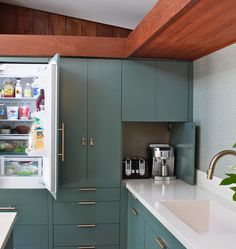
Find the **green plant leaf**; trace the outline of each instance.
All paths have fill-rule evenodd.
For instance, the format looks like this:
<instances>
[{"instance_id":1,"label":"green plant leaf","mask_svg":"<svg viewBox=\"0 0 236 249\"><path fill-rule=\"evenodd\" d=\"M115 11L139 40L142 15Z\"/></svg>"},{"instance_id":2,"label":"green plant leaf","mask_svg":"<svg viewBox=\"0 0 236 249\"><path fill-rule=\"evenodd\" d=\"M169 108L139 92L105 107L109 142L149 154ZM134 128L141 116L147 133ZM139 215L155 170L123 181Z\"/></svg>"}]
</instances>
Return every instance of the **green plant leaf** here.
<instances>
[{"instance_id":1,"label":"green plant leaf","mask_svg":"<svg viewBox=\"0 0 236 249\"><path fill-rule=\"evenodd\" d=\"M233 170L236 170L236 164L234 165L230 165L229 168Z\"/></svg>"},{"instance_id":2,"label":"green plant leaf","mask_svg":"<svg viewBox=\"0 0 236 249\"><path fill-rule=\"evenodd\" d=\"M236 187L231 187L230 189L234 191L235 193L236 191Z\"/></svg>"},{"instance_id":3,"label":"green plant leaf","mask_svg":"<svg viewBox=\"0 0 236 249\"><path fill-rule=\"evenodd\" d=\"M236 148L236 142L233 146L233 148Z\"/></svg>"},{"instance_id":4,"label":"green plant leaf","mask_svg":"<svg viewBox=\"0 0 236 249\"><path fill-rule=\"evenodd\" d=\"M228 177L229 175L229 177L222 180L220 184L221 185L230 185L236 183L236 174L226 174Z\"/></svg>"},{"instance_id":5,"label":"green plant leaf","mask_svg":"<svg viewBox=\"0 0 236 249\"><path fill-rule=\"evenodd\" d=\"M236 201L236 192L233 196L233 201Z\"/></svg>"}]
</instances>

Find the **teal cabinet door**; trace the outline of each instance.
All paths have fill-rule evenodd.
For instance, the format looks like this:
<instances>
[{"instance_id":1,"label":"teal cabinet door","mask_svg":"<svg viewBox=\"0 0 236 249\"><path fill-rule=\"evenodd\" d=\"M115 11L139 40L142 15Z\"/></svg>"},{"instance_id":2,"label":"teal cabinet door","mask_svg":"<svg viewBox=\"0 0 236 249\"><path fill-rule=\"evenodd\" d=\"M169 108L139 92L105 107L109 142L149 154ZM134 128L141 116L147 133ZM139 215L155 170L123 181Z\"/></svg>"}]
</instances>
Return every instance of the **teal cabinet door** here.
<instances>
[{"instance_id":1,"label":"teal cabinet door","mask_svg":"<svg viewBox=\"0 0 236 249\"><path fill-rule=\"evenodd\" d=\"M188 121L189 117L189 64L188 62L159 61L157 62L156 83L156 121Z\"/></svg>"},{"instance_id":2,"label":"teal cabinet door","mask_svg":"<svg viewBox=\"0 0 236 249\"><path fill-rule=\"evenodd\" d=\"M121 60L110 60L92 59L88 61L88 156L87 185L97 187L120 187L120 174L121 152Z\"/></svg>"},{"instance_id":3,"label":"teal cabinet door","mask_svg":"<svg viewBox=\"0 0 236 249\"><path fill-rule=\"evenodd\" d=\"M52 249L50 248L49 247L49 236L48 227L46 226L15 226L13 232L13 238L14 248L17 249Z\"/></svg>"},{"instance_id":4,"label":"teal cabinet door","mask_svg":"<svg viewBox=\"0 0 236 249\"><path fill-rule=\"evenodd\" d=\"M76 187L85 185L86 181L87 167L87 143L86 145L87 137L87 60L84 59L61 58L60 104L60 123L65 123L65 162L60 162L59 175L59 185L62 187ZM82 139L84 139L84 144L82 144Z\"/></svg>"},{"instance_id":5,"label":"teal cabinet door","mask_svg":"<svg viewBox=\"0 0 236 249\"><path fill-rule=\"evenodd\" d=\"M156 87L155 78L155 64L157 64L153 61L133 60L124 60L122 63L122 121L155 121L155 114L156 110L155 103L155 91Z\"/></svg>"},{"instance_id":6,"label":"teal cabinet door","mask_svg":"<svg viewBox=\"0 0 236 249\"><path fill-rule=\"evenodd\" d=\"M138 210L129 205L128 214L128 225L127 244L127 249L144 249L145 229L145 224L143 219L141 215L139 214Z\"/></svg>"},{"instance_id":7,"label":"teal cabinet door","mask_svg":"<svg viewBox=\"0 0 236 249\"><path fill-rule=\"evenodd\" d=\"M10 207L14 207L17 214L16 225L47 225L48 223L48 194L46 190L38 190L34 189L30 190L29 189L23 190L7 189L3 189L5 190L0 190L0 207Z\"/></svg>"}]
</instances>

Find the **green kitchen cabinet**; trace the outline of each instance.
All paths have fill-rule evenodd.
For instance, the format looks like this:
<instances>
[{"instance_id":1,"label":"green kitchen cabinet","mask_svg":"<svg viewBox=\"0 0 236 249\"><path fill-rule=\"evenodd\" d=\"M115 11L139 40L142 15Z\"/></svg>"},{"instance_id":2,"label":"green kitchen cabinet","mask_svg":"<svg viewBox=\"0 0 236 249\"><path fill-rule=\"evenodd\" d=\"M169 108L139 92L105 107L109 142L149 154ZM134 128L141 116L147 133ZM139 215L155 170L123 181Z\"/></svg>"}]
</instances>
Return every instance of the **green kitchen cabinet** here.
<instances>
[{"instance_id":1,"label":"green kitchen cabinet","mask_svg":"<svg viewBox=\"0 0 236 249\"><path fill-rule=\"evenodd\" d=\"M61 78L60 101L61 119L61 123L65 123L65 161L60 164L60 183L61 187L82 187L86 186L95 187L119 187L120 183L120 167L121 145L121 60L81 59L62 58L61 65L62 69Z\"/></svg>"},{"instance_id":2,"label":"green kitchen cabinet","mask_svg":"<svg viewBox=\"0 0 236 249\"><path fill-rule=\"evenodd\" d=\"M59 185L63 187L74 187L86 184L87 170L86 166L87 164L87 147L82 144L82 138L87 138L87 59L67 58L62 58L61 61L60 90L60 123L65 123L65 160L60 162L59 173Z\"/></svg>"},{"instance_id":3,"label":"green kitchen cabinet","mask_svg":"<svg viewBox=\"0 0 236 249\"><path fill-rule=\"evenodd\" d=\"M12 211L17 211L17 216L16 225L48 225L48 194L46 190L35 190L37 189L29 190L30 189L24 190L7 189L5 190L0 190L0 207L6 207L5 211L9 211L8 208L9 207L13 209Z\"/></svg>"},{"instance_id":4,"label":"green kitchen cabinet","mask_svg":"<svg viewBox=\"0 0 236 249\"><path fill-rule=\"evenodd\" d=\"M48 227L46 226L15 226L13 232L14 235L13 239L14 247L16 249L52 249L49 245L49 234Z\"/></svg>"},{"instance_id":5,"label":"green kitchen cabinet","mask_svg":"<svg viewBox=\"0 0 236 249\"><path fill-rule=\"evenodd\" d=\"M134 60L124 60L122 63L122 121L155 121L156 111L156 102L155 97L156 93L156 64L154 61Z\"/></svg>"},{"instance_id":6,"label":"green kitchen cabinet","mask_svg":"<svg viewBox=\"0 0 236 249\"><path fill-rule=\"evenodd\" d=\"M145 225L144 220L140 214L139 211L139 209L134 205L133 198L132 196L129 196L128 211L128 220L127 239L127 249L134 249L132 248L139 249L144 249L145 235Z\"/></svg>"},{"instance_id":7,"label":"green kitchen cabinet","mask_svg":"<svg viewBox=\"0 0 236 249\"><path fill-rule=\"evenodd\" d=\"M156 84L156 121L188 121L189 117L189 77L188 73L189 69L189 62L164 61L157 61Z\"/></svg>"},{"instance_id":8,"label":"green kitchen cabinet","mask_svg":"<svg viewBox=\"0 0 236 249\"><path fill-rule=\"evenodd\" d=\"M147 121L180 122L187 121L192 119L191 111L192 105L192 85L191 62L173 61L158 61L128 60L122 62L122 121L138 122Z\"/></svg>"},{"instance_id":9,"label":"green kitchen cabinet","mask_svg":"<svg viewBox=\"0 0 236 249\"><path fill-rule=\"evenodd\" d=\"M109 60L93 59L88 61L88 147L88 157L87 180L87 186L106 187L120 187L120 174L121 152L121 60Z\"/></svg>"},{"instance_id":10,"label":"green kitchen cabinet","mask_svg":"<svg viewBox=\"0 0 236 249\"><path fill-rule=\"evenodd\" d=\"M128 228L127 245L127 249L137 248L144 249L164 249L162 248L171 249L186 249L158 220L129 192L128 199L129 203L128 216Z\"/></svg>"}]
</instances>

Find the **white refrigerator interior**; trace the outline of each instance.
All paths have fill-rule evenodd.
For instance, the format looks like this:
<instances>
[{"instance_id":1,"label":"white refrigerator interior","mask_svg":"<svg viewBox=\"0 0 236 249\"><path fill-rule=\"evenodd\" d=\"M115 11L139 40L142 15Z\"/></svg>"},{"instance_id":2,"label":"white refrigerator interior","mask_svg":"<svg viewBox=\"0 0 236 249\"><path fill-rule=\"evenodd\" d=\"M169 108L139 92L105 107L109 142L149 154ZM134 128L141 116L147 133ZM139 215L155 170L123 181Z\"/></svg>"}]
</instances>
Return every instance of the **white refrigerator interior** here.
<instances>
[{"instance_id":1,"label":"white refrigerator interior","mask_svg":"<svg viewBox=\"0 0 236 249\"><path fill-rule=\"evenodd\" d=\"M58 64L59 56L55 55L48 64L0 64L0 85L1 89L0 106L0 188L28 189L39 188L47 188L55 198L57 190L58 142L58 98L59 94L58 83ZM15 91L12 96L7 94L12 94L11 90Z\"/></svg>"}]
</instances>

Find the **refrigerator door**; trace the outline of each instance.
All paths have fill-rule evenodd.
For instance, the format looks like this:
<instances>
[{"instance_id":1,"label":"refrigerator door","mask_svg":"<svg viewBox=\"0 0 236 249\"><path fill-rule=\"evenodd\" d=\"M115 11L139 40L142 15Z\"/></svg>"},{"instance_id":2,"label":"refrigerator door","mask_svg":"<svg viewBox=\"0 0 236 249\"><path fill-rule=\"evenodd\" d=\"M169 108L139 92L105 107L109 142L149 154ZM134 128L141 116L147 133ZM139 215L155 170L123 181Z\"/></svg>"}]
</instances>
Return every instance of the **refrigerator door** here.
<instances>
[{"instance_id":1,"label":"refrigerator door","mask_svg":"<svg viewBox=\"0 0 236 249\"><path fill-rule=\"evenodd\" d=\"M45 136L44 147L45 147L43 159L43 181L46 187L56 200L56 196L58 184L58 147L59 141L58 137L59 119L59 57L58 53L52 58L39 79L42 83L42 88L44 89L45 101L45 110L43 111L45 116L44 121L44 126Z\"/></svg>"}]
</instances>

